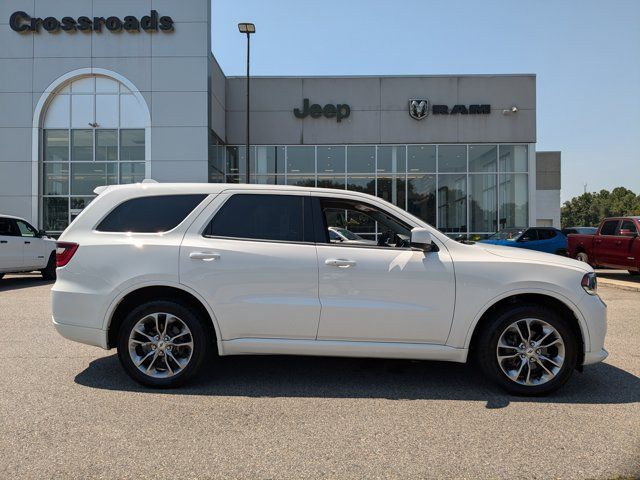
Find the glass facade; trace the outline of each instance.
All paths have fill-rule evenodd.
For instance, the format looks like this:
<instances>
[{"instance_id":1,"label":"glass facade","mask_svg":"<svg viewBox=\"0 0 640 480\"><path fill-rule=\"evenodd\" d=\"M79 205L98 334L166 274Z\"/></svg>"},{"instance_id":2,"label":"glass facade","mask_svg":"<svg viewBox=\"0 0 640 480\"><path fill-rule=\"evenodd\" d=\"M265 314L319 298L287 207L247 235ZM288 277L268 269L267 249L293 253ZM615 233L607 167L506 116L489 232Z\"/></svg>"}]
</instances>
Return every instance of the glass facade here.
<instances>
[{"instance_id":1,"label":"glass facade","mask_svg":"<svg viewBox=\"0 0 640 480\"><path fill-rule=\"evenodd\" d=\"M528 184L528 145L496 144L427 144L423 145L380 145L250 146L251 183L292 185L353 190L375 195L408 211L453 237L462 236L473 238L483 237L503 228L528 226ZM216 136L210 144L209 182L244 183L246 174L246 146L225 146Z\"/></svg>"},{"instance_id":2,"label":"glass facade","mask_svg":"<svg viewBox=\"0 0 640 480\"><path fill-rule=\"evenodd\" d=\"M41 184L43 229L52 233L61 232L95 197L93 190L98 186L139 182L145 178L145 131L141 114L132 94L125 86L114 80L100 76L81 78L69 84L56 95L49 106L44 119L42 180Z\"/></svg>"}]
</instances>

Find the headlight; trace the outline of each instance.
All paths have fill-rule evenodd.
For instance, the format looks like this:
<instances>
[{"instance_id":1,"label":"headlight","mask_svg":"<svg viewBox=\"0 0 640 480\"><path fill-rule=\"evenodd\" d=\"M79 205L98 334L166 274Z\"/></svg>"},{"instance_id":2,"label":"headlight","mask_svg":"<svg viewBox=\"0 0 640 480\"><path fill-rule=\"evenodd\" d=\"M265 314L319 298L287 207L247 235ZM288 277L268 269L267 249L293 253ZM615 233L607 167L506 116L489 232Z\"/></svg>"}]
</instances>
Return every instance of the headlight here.
<instances>
[{"instance_id":1,"label":"headlight","mask_svg":"<svg viewBox=\"0 0 640 480\"><path fill-rule=\"evenodd\" d=\"M582 279L581 284L583 288L588 294L593 295L597 295L597 281L596 274L593 272L584 275Z\"/></svg>"}]
</instances>

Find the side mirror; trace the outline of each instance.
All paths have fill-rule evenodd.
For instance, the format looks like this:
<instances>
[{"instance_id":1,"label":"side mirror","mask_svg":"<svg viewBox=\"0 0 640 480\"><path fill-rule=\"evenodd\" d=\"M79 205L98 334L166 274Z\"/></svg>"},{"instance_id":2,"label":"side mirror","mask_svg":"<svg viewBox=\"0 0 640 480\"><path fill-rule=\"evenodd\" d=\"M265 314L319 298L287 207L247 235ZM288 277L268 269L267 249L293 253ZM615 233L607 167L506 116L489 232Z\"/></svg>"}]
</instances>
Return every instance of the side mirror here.
<instances>
[{"instance_id":1,"label":"side mirror","mask_svg":"<svg viewBox=\"0 0 640 480\"><path fill-rule=\"evenodd\" d=\"M38 231L37 236L38 238L42 238L46 237L46 233L45 230L41 229L39 230Z\"/></svg>"},{"instance_id":2,"label":"side mirror","mask_svg":"<svg viewBox=\"0 0 640 480\"><path fill-rule=\"evenodd\" d=\"M638 236L637 232L635 232L629 229L621 229L619 233L621 236L632 237L634 238Z\"/></svg>"},{"instance_id":3,"label":"side mirror","mask_svg":"<svg viewBox=\"0 0 640 480\"><path fill-rule=\"evenodd\" d=\"M410 242L411 246L421 249L425 251L430 251L432 246L432 239L431 234L428 229L418 227L411 229Z\"/></svg>"}]
</instances>

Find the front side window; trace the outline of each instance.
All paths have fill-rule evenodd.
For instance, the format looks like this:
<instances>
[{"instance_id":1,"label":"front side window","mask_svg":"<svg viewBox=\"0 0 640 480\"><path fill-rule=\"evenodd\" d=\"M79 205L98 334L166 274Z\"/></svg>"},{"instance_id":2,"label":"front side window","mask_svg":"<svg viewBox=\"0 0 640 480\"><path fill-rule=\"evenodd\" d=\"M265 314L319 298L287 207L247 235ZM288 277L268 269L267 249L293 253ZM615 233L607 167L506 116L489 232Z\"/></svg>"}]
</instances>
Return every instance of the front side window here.
<instances>
[{"instance_id":1,"label":"front side window","mask_svg":"<svg viewBox=\"0 0 640 480\"><path fill-rule=\"evenodd\" d=\"M531 241L535 241L539 239L538 234L538 232L534 229L529 229L524 232L520 238L520 241L524 242Z\"/></svg>"},{"instance_id":2,"label":"front side window","mask_svg":"<svg viewBox=\"0 0 640 480\"><path fill-rule=\"evenodd\" d=\"M600 232L601 235L615 235L616 229L618 224L618 220L613 220L611 221L606 221L603 225Z\"/></svg>"},{"instance_id":3,"label":"front side window","mask_svg":"<svg viewBox=\"0 0 640 480\"><path fill-rule=\"evenodd\" d=\"M108 214L96 228L97 231L104 232L158 233L168 231L180 224L207 195L201 194L175 195L153 196L130 199L120 204Z\"/></svg>"},{"instance_id":4,"label":"front side window","mask_svg":"<svg viewBox=\"0 0 640 480\"><path fill-rule=\"evenodd\" d=\"M620 228L618 232L618 235L622 235L621 231L625 231L625 235L632 234L637 234L637 229L633 221L629 220L623 220L621 224Z\"/></svg>"},{"instance_id":5,"label":"front side window","mask_svg":"<svg viewBox=\"0 0 640 480\"><path fill-rule=\"evenodd\" d=\"M330 232L340 232L342 239L339 243L344 245L369 247L374 246L396 248L409 248L411 227L380 209L369 204L355 200L349 200L322 198L319 202L325 229L328 233L325 243L337 243L332 238Z\"/></svg>"},{"instance_id":6,"label":"front side window","mask_svg":"<svg viewBox=\"0 0 640 480\"><path fill-rule=\"evenodd\" d=\"M216 214L204 232L205 236L224 237L270 241L295 242L311 241L313 236L310 211L305 219L305 197L293 195L241 194L236 194L231 196Z\"/></svg>"},{"instance_id":7,"label":"front side window","mask_svg":"<svg viewBox=\"0 0 640 480\"><path fill-rule=\"evenodd\" d=\"M36 237L37 235L37 231L30 225L23 221L17 219L16 223L20 232L21 237Z\"/></svg>"}]
</instances>

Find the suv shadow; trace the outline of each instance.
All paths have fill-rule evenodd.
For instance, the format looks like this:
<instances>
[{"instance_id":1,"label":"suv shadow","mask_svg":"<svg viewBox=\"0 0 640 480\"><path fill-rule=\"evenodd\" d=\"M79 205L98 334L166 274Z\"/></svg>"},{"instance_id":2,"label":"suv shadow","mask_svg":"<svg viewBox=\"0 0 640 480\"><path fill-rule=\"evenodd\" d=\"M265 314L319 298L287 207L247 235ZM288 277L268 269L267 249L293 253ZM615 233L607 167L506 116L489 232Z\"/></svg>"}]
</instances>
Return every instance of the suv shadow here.
<instances>
[{"instance_id":1,"label":"suv shadow","mask_svg":"<svg viewBox=\"0 0 640 480\"><path fill-rule=\"evenodd\" d=\"M0 280L0 292L15 290L46 285L53 285L54 280L44 280L39 273L33 273L29 274L9 274Z\"/></svg>"},{"instance_id":2,"label":"suv shadow","mask_svg":"<svg viewBox=\"0 0 640 480\"><path fill-rule=\"evenodd\" d=\"M548 396L535 398L510 396L488 382L477 369L463 364L440 362L376 359L281 356L238 356L222 357L213 361L214 365L203 365L203 372L190 383L179 389L156 390L143 387L131 380L120 366L116 354L95 360L74 378L76 383L92 388L160 394L267 397L375 398L398 400L442 400L485 401L487 408L504 408L514 401L546 403L605 404L633 403L640 401L640 378L614 366L604 363L586 367L584 373L575 375L558 391Z\"/></svg>"}]
</instances>

